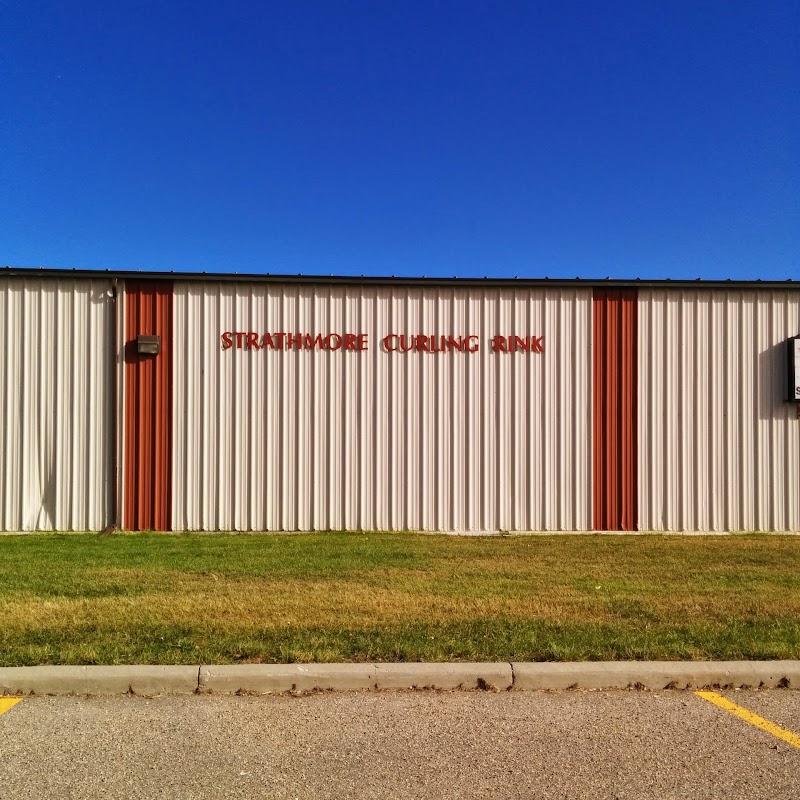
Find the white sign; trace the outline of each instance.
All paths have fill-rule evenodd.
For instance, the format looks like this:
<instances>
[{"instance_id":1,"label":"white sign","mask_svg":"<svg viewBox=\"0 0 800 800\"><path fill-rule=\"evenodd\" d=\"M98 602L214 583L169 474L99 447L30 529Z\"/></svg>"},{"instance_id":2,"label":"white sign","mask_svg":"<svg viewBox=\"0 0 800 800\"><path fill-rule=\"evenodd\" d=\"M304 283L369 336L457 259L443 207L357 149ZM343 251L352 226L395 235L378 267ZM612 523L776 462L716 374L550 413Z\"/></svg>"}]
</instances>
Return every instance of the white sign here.
<instances>
[{"instance_id":1,"label":"white sign","mask_svg":"<svg viewBox=\"0 0 800 800\"><path fill-rule=\"evenodd\" d=\"M800 337L796 337L789 340L789 365L790 377L789 394L790 399L795 401L800 402Z\"/></svg>"}]
</instances>

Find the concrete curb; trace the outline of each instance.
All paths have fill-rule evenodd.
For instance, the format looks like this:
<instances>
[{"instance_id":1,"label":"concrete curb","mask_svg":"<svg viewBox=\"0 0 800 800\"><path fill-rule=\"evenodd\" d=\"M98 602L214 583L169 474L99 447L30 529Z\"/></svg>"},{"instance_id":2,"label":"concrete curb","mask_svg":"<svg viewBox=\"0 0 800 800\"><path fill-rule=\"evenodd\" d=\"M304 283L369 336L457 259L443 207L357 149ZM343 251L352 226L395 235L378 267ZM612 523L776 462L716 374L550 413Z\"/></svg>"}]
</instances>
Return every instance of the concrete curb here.
<instances>
[{"instance_id":1,"label":"concrete curb","mask_svg":"<svg viewBox=\"0 0 800 800\"><path fill-rule=\"evenodd\" d=\"M512 688L513 677L511 665L505 662L497 663L395 663L373 664L308 664L209 666L200 668L199 690L218 693L310 691L316 689L342 691L365 689L405 689L420 688L443 689L475 689L479 688L503 690Z\"/></svg>"},{"instance_id":2,"label":"concrete curb","mask_svg":"<svg viewBox=\"0 0 800 800\"><path fill-rule=\"evenodd\" d=\"M565 689L698 689L710 687L731 688L800 688L800 665L799 661L666 662L554 662L323 664L153 666L149 665L113 666L48 666L0 668L0 695L109 695L130 693L142 695L209 693L277 693L318 690L339 691L402 689L560 690Z\"/></svg>"},{"instance_id":3,"label":"concrete curb","mask_svg":"<svg viewBox=\"0 0 800 800\"><path fill-rule=\"evenodd\" d=\"M188 694L196 691L198 682L199 666L132 665L128 666L41 666L10 668L0 668L0 694L29 695L103 695L133 693L144 695L167 694Z\"/></svg>"},{"instance_id":4,"label":"concrete curb","mask_svg":"<svg viewBox=\"0 0 800 800\"><path fill-rule=\"evenodd\" d=\"M701 689L707 687L739 688L744 687L761 688L800 687L800 661L644 662L512 663L515 689L531 690L542 689L611 689L640 688L653 690L670 689Z\"/></svg>"}]
</instances>

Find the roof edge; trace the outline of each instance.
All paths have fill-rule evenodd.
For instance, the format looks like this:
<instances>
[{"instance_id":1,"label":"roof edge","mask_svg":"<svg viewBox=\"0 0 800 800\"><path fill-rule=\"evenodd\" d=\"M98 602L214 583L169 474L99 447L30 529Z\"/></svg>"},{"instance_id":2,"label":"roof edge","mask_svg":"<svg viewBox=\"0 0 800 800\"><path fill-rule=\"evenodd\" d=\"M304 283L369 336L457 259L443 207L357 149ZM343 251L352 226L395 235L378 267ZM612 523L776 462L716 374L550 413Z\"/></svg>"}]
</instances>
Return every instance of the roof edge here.
<instances>
[{"instance_id":1,"label":"roof edge","mask_svg":"<svg viewBox=\"0 0 800 800\"><path fill-rule=\"evenodd\" d=\"M349 285L440 286L550 287L661 288L702 289L717 288L740 289L800 289L800 281L753 280L661 279L632 279L536 278L489 278L368 276L284 274L177 272L127 270L53 269L41 267L24 267L0 266L0 277L96 279L195 281L250 283Z\"/></svg>"}]
</instances>

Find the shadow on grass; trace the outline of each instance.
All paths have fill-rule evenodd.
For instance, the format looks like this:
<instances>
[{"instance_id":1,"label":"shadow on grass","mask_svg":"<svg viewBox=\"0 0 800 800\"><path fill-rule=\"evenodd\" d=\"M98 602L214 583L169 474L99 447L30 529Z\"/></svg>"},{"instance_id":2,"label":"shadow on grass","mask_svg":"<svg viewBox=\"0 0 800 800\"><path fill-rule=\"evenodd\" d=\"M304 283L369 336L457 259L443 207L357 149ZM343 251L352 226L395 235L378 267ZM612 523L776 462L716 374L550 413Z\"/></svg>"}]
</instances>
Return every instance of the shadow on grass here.
<instances>
[{"instance_id":1,"label":"shadow on grass","mask_svg":"<svg viewBox=\"0 0 800 800\"><path fill-rule=\"evenodd\" d=\"M0 663L3 667L48 664L145 664L445 661L537 661L718 659L723 660L753 659L758 660L800 658L800 620L781 618L766 618L759 620L732 620L723 624L692 624L680 626L572 623L560 624L538 621L465 620L435 625L414 625L383 628L333 629L306 627L256 630L240 627L235 630L204 630L189 627L143 626L114 630L85 627L70 631L42 629L0 633Z\"/></svg>"}]
</instances>

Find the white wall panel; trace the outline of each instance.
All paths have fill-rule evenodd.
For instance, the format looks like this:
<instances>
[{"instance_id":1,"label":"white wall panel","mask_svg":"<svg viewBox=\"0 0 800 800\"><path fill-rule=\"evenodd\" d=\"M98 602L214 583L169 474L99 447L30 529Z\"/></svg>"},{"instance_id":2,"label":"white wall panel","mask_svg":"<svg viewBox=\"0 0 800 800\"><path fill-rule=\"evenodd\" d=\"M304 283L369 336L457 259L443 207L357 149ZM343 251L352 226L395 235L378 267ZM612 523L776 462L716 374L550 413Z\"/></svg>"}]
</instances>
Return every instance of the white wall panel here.
<instances>
[{"instance_id":1,"label":"white wall panel","mask_svg":"<svg viewBox=\"0 0 800 800\"><path fill-rule=\"evenodd\" d=\"M381 287L176 282L175 287L175 339L173 528L178 529L293 530L297 529L550 530L589 529L591 522L591 290ZM222 350L220 336L225 331L316 333L368 333L367 352ZM389 334L480 335L479 353L389 353L380 342ZM489 352L492 335L544 335L544 354Z\"/></svg>"},{"instance_id":2,"label":"white wall panel","mask_svg":"<svg viewBox=\"0 0 800 800\"><path fill-rule=\"evenodd\" d=\"M112 481L113 428L111 407L114 372L112 361L113 329L113 305L110 281L0 278L0 529L14 531L43 530L100 530L110 523L113 512Z\"/></svg>"},{"instance_id":3,"label":"white wall panel","mask_svg":"<svg viewBox=\"0 0 800 800\"><path fill-rule=\"evenodd\" d=\"M800 295L795 291L687 290L657 290L639 292L639 528L643 530L800 530L800 486L798 468L800 456L800 422L797 405L786 402L787 374L785 340L800 333Z\"/></svg>"}]
</instances>

